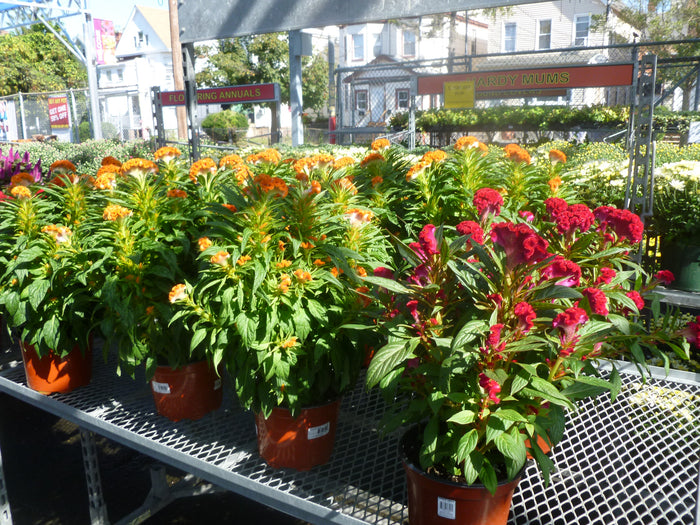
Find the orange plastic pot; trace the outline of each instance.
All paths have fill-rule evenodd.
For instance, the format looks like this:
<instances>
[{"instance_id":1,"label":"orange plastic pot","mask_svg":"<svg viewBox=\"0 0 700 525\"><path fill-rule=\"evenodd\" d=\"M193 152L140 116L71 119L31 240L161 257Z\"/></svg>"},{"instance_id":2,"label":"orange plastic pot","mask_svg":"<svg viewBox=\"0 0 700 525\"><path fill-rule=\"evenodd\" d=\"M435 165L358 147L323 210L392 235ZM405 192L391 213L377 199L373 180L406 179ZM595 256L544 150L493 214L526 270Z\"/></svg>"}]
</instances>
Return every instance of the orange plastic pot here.
<instances>
[{"instance_id":1,"label":"orange plastic pot","mask_svg":"<svg viewBox=\"0 0 700 525\"><path fill-rule=\"evenodd\" d=\"M544 454L549 454L552 446L549 438L545 438L539 435L537 437L537 444ZM531 446L529 438L525 440L525 446L529 449ZM527 459L534 459L530 452L527 452Z\"/></svg>"},{"instance_id":2,"label":"orange plastic pot","mask_svg":"<svg viewBox=\"0 0 700 525\"><path fill-rule=\"evenodd\" d=\"M175 422L185 419L195 420L220 407L223 397L222 380L208 361L204 360L175 369L167 366L158 366L151 381L151 388L157 412Z\"/></svg>"},{"instance_id":3,"label":"orange plastic pot","mask_svg":"<svg viewBox=\"0 0 700 525\"><path fill-rule=\"evenodd\" d=\"M290 468L303 471L328 462L332 453L340 404L339 400L327 404L303 409L295 419L287 408L275 407L269 418L265 418L260 412L255 415L259 454L273 468Z\"/></svg>"},{"instance_id":4,"label":"orange plastic pot","mask_svg":"<svg viewBox=\"0 0 700 525\"><path fill-rule=\"evenodd\" d=\"M63 359L52 351L46 355L39 357L33 345L21 342L22 353L27 384L32 389L42 394L61 393L66 393L90 383L92 376L92 353L90 344L84 354L77 345Z\"/></svg>"},{"instance_id":5,"label":"orange plastic pot","mask_svg":"<svg viewBox=\"0 0 700 525\"><path fill-rule=\"evenodd\" d=\"M522 472L513 480L499 483L495 494L491 494L483 485L477 484L467 485L453 482L427 474L411 458L412 454L408 453L416 439L420 435L417 431L409 430L401 442L403 466L407 477L409 525L453 525L457 523L461 525L507 525L513 494L522 476Z\"/></svg>"}]
</instances>

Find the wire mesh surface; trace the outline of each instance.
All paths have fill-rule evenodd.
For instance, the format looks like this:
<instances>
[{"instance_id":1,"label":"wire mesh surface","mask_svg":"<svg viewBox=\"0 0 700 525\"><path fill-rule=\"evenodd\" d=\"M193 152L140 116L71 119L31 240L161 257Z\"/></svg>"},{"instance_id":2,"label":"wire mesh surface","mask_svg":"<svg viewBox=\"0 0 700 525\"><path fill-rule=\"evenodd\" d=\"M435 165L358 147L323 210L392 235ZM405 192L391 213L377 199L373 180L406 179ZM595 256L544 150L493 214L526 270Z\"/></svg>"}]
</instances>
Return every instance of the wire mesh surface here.
<instances>
[{"instance_id":1,"label":"wire mesh surface","mask_svg":"<svg viewBox=\"0 0 700 525\"><path fill-rule=\"evenodd\" d=\"M5 392L227 489L314 523L368 523L380 525L402 524L407 521L405 478L398 454L397 435L380 438L376 426L384 407L380 395L365 392L361 384L342 401L334 450L329 463L306 472L270 468L258 457L253 415L239 408L227 389L222 408L197 421L172 422L156 414L150 390L143 378L133 379L116 377L114 367L96 358L92 384L71 393L44 397L26 388L21 362L10 361L5 353L5 366L0 366L0 392ZM700 434L700 384L694 375L678 380L653 380L644 385L636 374L624 373L624 389L613 404L604 396L584 402L578 412L571 415L564 440L556 446L551 456L557 468L547 488L534 464L530 464L514 495L509 524L695 524Z\"/></svg>"}]
</instances>

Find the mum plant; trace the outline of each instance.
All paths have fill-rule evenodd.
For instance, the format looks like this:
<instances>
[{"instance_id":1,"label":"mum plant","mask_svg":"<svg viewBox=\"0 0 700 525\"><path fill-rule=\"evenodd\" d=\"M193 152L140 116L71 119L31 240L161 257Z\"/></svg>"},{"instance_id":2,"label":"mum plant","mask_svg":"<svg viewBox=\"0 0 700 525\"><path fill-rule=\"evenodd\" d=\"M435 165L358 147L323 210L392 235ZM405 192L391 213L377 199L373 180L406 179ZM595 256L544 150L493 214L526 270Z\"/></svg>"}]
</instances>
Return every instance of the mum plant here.
<instances>
[{"instance_id":1,"label":"mum plant","mask_svg":"<svg viewBox=\"0 0 700 525\"><path fill-rule=\"evenodd\" d=\"M386 246L372 211L340 166L334 167L334 158L328 155L318 155L282 162L277 150L266 150L243 159L234 157L222 158L220 170L231 172L230 178L237 181L226 193L226 202L214 206L210 233L199 241L204 268L197 279L174 288L172 300L182 311L176 319L183 319L193 333L192 345L205 344L213 353L215 363L225 362L242 405L268 417L275 406L289 408L294 416L303 408L333 400L354 385L364 358L364 349L355 332L342 327L357 320L369 298L358 277L386 258Z\"/></svg>"},{"instance_id":2,"label":"mum plant","mask_svg":"<svg viewBox=\"0 0 700 525\"><path fill-rule=\"evenodd\" d=\"M560 197L538 198L545 190L535 188L532 200L513 199L490 187L478 188L456 226L425 224L413 243L395 242L400 255L396 268L377 268L366 280L385 306L380 322L388 341L374 356L367 372L367 386L380 388L391 402L382 425L387 432L409 423L422 425L414 461L431 473L470 484L480 481L493 493L498 481L516 479L530 453L547 479L554 465L542 449L538 437L554 445L562 438L567 415L581 399L607 392L614 399L622 385L614 360L631 360L644 372L647 354L669 361L658 345L666 345L687 359L688 345L672 320L672 313L661 314L653 295L654 285L672 278L664 271L651 278L628 257L642 239L643 227L639 217L626 210L603 206L593 210L582 204L570 204ZM657 323L647 324L641 314L648 306ZM611 372L603 374L597 364L612 360Z\"/></svg>"}]
</instances>

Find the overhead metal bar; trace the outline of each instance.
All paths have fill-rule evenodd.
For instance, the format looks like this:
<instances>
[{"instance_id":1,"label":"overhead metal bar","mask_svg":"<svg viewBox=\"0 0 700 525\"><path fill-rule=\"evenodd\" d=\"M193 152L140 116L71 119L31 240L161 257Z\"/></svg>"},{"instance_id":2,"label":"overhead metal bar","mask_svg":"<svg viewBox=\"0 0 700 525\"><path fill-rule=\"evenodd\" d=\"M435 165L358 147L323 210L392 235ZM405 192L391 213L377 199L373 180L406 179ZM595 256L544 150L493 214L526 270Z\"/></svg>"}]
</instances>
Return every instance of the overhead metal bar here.
<instances>
[{"instance_id":1,"label":"overhead metal bar","mask_svg":"<svg viewBox=\"0 0 700 525\"><path fill-rule=\"evenodd\" d=\"M43 17L44 20L57 21L65 17L80 15L86 10L86 4L87 0L37 0L33 2L25 1L10 1L0 3L0 30L9 31L20 28L43 22L39 17Z\"/></svg>"}]
</instances>

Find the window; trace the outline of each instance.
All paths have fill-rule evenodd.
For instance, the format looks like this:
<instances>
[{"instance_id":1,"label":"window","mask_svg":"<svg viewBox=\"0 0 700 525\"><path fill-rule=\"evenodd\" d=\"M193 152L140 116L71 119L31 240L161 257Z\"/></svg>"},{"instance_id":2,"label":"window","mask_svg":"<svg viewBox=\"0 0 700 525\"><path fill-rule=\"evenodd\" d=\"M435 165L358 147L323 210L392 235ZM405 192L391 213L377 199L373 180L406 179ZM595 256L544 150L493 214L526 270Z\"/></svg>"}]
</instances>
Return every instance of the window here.
<instances>
[{"instance_id":1,"label":"window","mask_svg":"<svg viewBox=\"0 0 700 525\"><path fill-rule=\"evenodd\" d=\"M364 60L364 35L360 34L352 34L353 60Z\"/></svg>"},{"instance_id":2,"label":"window","mask_svg":"<svg viewBox=\"0 0 700 525\"><path fill-rule=\"evenodd\" d=\"M378 33L374 35L374 42L373 53L375 57L376 57L382 54L382 33Z\"/></svg>"},{"instance_id":3,"label":"window","mask_svg":"<svg viewBox=\"0 0 700 525\"><path fill-rule=\"evenodd\" d=\"M506 52L514 52L516 49L516 30L517 26L516 23L505 23L504 28L503 51Z\"/></svg>"},{"instance_id":4,"label":"window","mask_svg":"<svg viewBox=\"0 0 700 525\"><path fill-rule=\"evenodd\" d=\"M396 102L396 109L404 110L405 109L409 109L409 90L405 89L397 89L395 98Z\"/></svg>"},{"instance_id":5,"label":"window","mask_svg":"<svg viewBox=\"0 0 700 525\"><path fill-rule=\"evenodd\" d=\"M356 102L356 110L362 112L366 112L368 109L368 94L367 90L357 90L355 94Z\"/></svg>"},{"instance_id":6,"label":"window","mask_svg":"<svg viewBox=\"0 0 700 525\"><path fill-rule=\"evenodd\" d=\"M416 56L416 34L410 31L403 31L403 56Z\"/></svg>"},{"instance_id":7,"label":"window","mask_svg":"<svg viewBox=\"0 0 700 525\"><path fill-rule=\"evenodd\" d=\"M587 46L589 42L590 20L590 15L586 14L587 15L576 15L575 20L575 35L574 46Z\"/></svg>"},{"instance_id":8,"label":"window","mask_svg":"<svg viewBox=\"0 0 700 525\"><path fill-rule=\"evenodd\" d=\"M551 44L552 22L550 18L546 20L540 20L538 27L539 34L538 39L538 49L551 49Z\"/></svg>"},{"instance_id":9,"label":"window","mask_svg":"<svg viewBox=\"0 0 700 525\"><path fill-rule=\"evenodd\" d=\"M134 36L134 43L135 47L139 48L143 46L144 44L148 46L148 35L143 33L142 31L139 31L137 35L138 36Z\"/></svg>"}]
</instances>

